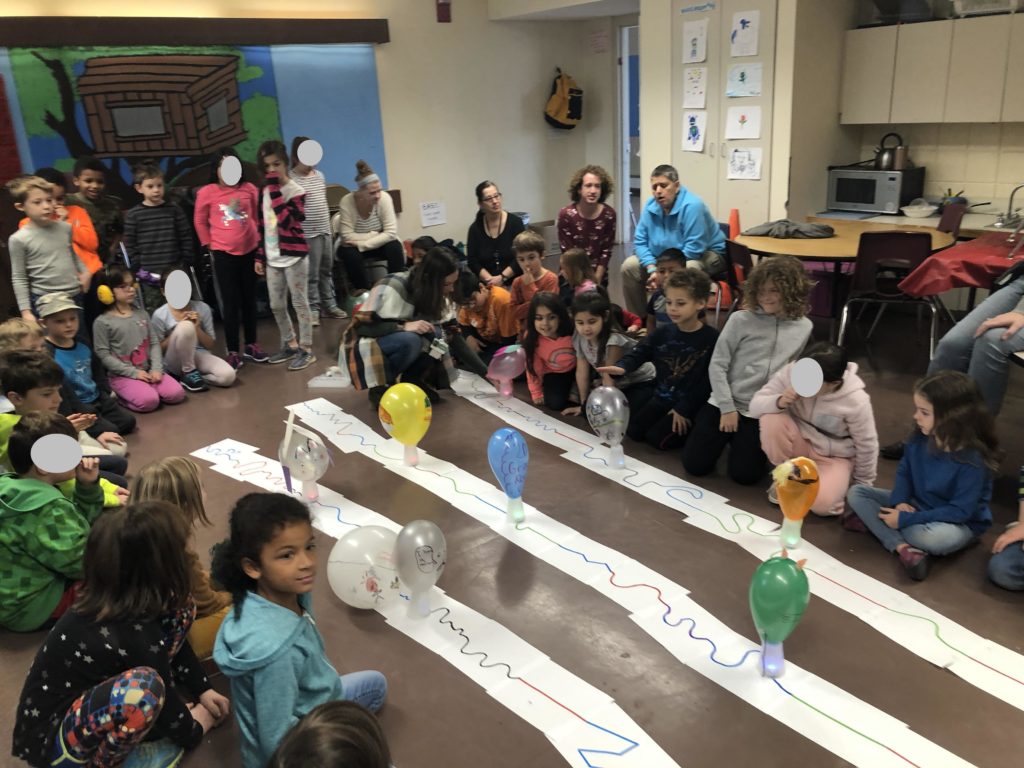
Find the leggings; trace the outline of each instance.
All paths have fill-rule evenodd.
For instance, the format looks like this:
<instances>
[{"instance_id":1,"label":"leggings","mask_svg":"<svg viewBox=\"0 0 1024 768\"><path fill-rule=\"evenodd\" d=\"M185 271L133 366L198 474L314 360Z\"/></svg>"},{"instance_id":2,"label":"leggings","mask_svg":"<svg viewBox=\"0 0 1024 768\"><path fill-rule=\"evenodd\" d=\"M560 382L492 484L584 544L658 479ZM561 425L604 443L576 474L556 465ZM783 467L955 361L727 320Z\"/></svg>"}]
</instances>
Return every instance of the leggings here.
<instances>
[{"instance_id":1,"label":"leggings","mask_svg":"<svg viewBox=\"0 0 1024 768\"><path fill-rule=\"evenodd\" d=\"M133 378L111 375L109 379L110 386L124 407L137 412L149 412L155 410L161 403L174 404L182 402L185 398L185 393L179 382L165 373L158 384L154 384Z\"/></svg>"},{"instance_id":2,"label":"leggings","mask_svg":"<svg viewBox=\"0 0 1024 768\"><path fill-rule=\"evenodd\" d=\"M542 384L544 404L547 408L557 411L561 411L570 405L569 398L575 383L575 370L559 373L548 372L543 375Z\"/></svg>"},{"instance_id":3,"label":"leggings","mask_svg":"<svg viewBox=\"0 0 1024 768\"><path fill-rule=\"evenodd\" d=\"M245 344L255 344L257 340L256 305L256 289L257 279L254 253L236 255L220 251L211 251L213 259L214 275L224 329L226 348L228 352L239 352L239 314L241 314Z\"/></svg>"},{"instance_id":4,"label":"leggings","mask_svg":"<svg viewBox=\"0 0 1024 768\"><path fill-rule=\"evenodd\" d=\"M370 260L385 260L387 264L387 270L389 274L400 272L405 268L405 252L401 242L392 240L374 250L362 251L355 247L342 245L338 250L338 259L343 262L349 278L351 288L362 290L370 289L371 285L366 268L366 262Z\"/></svg>"},{"instance_id":5,"label":"leggings","mask_svg":"<svg viewBox=\"0 0 1024 768\"><path fill-rule=\"evenodd\" d=\"M767 459L760 445L759 420L740 414L737 431L732 433L722 432L720 426L721 411L715 406L705 402L697 414L684 446L683 464L686 471L693 476L705 476L714 471L718 458L728 445L729 451L727 466L727 474L731 480L742 485L751 485L761 480L767 474Z\"/></svg>"},{"instance_id":6,"label":"leggings","mask_svg":"<svg viewBox=\"0 0 1024 768\"><path fill-rule=\"evenodd\" d=\"M165 683L152 667L141 666L131 668L87 690L72 703L62 721L52 749L50 765L59 768L78 768L85 763L96 768L111 768L122 765L132 750L141 743L158 718L165 700Z\"/></svg>"},{"instance_id":7,"label":"leggings","mask_svg":"<svg viewBox=\"0 0 1024 768\"><path fill-rule=\"evenodd\" d=\"M166 371L178 376L198 370L208 384L221 387L228 387L234 383L236 376L235 370L224 360L204 349L197 349L198 340L195 325L187 320L176 324L170 335L168 346L163 357L163 365Z\"/></svg>"},{"instance_id":8,"label":"leggings","mask_svg":"<svg viewBox=\"0 0 1024 768\"><path fill-rule=\"evenodd\" d=\"M293 265L283 268L266 265L266 276L269 300L280 333L282 349L291 345L295 340L295 330L291 321L288 305L289 296L297 317L299 331L298 345L304 349L309 350L312 344L312 328L310 303L308 297L309 263L308 258L302 258Z\"/></svg>"}]
</instances>

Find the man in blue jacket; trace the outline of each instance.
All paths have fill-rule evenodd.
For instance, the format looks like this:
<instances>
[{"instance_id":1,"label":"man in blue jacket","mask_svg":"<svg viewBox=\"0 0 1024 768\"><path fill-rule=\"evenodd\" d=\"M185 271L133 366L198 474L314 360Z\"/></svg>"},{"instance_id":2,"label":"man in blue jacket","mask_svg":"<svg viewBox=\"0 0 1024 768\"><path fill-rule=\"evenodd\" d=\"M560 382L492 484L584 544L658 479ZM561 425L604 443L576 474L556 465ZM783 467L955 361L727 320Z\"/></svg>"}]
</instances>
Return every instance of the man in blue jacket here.
<instances>
[{"instance_id":1,"label":"man in blue jacket","mask_svg":"<svg viewBox=\"0 0 1024 768\"><path fill-rule=\"evenodd\" d=\"M626 309L643 316L647 301L647 287L654 287L652 281L657 256L666 249L677 248L685 253L688 267L702 269L714 279L724 272L725 235L701 198L681 186L677 170L669 165L658 165L651 174L652 197L644 206L635 234L634 255L624 260L621 269Z\"/></svg>"}]
</instances>

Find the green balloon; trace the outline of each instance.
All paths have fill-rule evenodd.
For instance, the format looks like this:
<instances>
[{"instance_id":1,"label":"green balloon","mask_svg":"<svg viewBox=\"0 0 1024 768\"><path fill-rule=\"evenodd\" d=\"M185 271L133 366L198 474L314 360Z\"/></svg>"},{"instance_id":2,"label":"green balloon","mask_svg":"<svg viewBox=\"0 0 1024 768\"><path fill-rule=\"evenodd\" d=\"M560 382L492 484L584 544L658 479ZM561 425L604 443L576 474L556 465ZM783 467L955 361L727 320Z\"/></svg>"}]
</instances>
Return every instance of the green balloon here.
<instances>
[{"instance_id":1,"label":"green balloon","mask_svg":"<svg viewBox=\"0 0 1024 768\"><path fill-rule=\"evenodd\" d=\"M809 586L806 574L792 559L780 557L773 557L759 566L755 572L749 590L750 609L757 631L764 641L771 643L782 643L798 625L809 603Z\"/></svg>"}]
</instances>

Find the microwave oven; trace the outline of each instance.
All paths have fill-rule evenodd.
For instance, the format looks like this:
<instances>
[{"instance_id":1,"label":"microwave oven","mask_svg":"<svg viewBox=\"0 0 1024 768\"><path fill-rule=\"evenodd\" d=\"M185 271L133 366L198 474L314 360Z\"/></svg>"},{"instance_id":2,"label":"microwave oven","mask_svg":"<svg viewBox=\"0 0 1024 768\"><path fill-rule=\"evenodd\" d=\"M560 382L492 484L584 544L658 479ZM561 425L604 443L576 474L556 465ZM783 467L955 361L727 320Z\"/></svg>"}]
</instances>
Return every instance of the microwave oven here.
<instances>
[{"instance_id":1,"label":"microwave oven","mask_svg":"<svg viewBox=\"0 0 1024 768\"><path fill-rule=\"evenodd\" d=\"M925 168L919 167L898 171L885 171L852 167L829 168L828 185L828 208L832 210L872 212L898 215L900 207L921 196L923 192Z\"/></svg>"}]
</instances>

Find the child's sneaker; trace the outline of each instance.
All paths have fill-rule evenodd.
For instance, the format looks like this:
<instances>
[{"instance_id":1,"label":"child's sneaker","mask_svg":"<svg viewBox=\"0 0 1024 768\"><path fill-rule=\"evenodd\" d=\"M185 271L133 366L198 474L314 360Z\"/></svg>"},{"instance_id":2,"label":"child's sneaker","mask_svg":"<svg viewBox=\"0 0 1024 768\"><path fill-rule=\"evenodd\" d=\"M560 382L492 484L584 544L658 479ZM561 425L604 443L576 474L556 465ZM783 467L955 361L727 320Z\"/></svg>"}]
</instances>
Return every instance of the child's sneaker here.
<instances>
[{"instance_id":1,"label":"child's sneaker","mask_svg":"<svg viewBox=\"0 0 1024 768\"><path fill-rule=\"evenodd\" d=\"M227 352L226 361L234 370L237 370L244 366L244 362L242 357L238 352Z\"/></svg>"},{"instance_id":2,"label":"child's sneaker","mask_svg":"<svg viewBox=\"0 0 1024 768\"><path fill-rule=\"evenodd\" d=\"M927 553L914 547L908 546L898 551L898 556L902 565L903 565L911 579L918 581L922 581L927 577L930 567L930 559Z\"/></svg>"},{"instance_id":3,"label":"child's sneaker","mask_svg":"<svg viewBox=\"0 0 1024 768\"><path fill-rule=\"evenodd\" d=\"M245 345L243 353L244 358L253 362L264 363L268 361L268 356L261 348L258 344L254 343Z\"/></svg>"},{"instance_id":4,"label":"child's sneaker","mask_svg":"<svg viewBox=\"0 0 1024 768\"><path fill-rule=\"evenodd\" d=\"M207 391L209 388L198 369L194 369L186 373L179 379L183 387L190 392L198 392Z\"/></svg>"},{"instance_id":5,"label":"child's sneaker","mask_svg":"<svg viewBox=\"0 0 1024 768\"><path fill-rule=\"evenodd\" d=\"M847 510L840 515L840 522L843 528L849 531L863 533L867 531L867 527L861 519L854 512Z\"/></svg>"},{"instance_id":6,"label":"child's sneaker","mask_svg":"<svg viewBox=\"0 0 1024 768\"><path fill-rule=\"evenodd\" d=\"M122 764L123 768L175 768L179 763L184 753L184 749L165 737L157 741L143 742L132 749L126 760Z\"/></svg>"},{"instance_id":7,"label":"child's sneaker","mask_svg":"<svg viewBox=\"0 0 1024 768\"><path fill-rule=\"evenodd\" d=\"M780 503L778 497L777 485L773 482L769 488L767 494L768 502L774 505L779 506Z\"/></svg>"},{"instance_id":8,"label":"child's sneaker","mask_svg":"<svg viewBox=\"0 0 1024 768\"><path fill-rule=\"evenodd\" d=\"M287 346L265 360L270 364L279 364L289 361L299 353L299 349L296 347L289 347Z\"/></svg>"},{"instance_id":9,"label":"child's sneaker","mask_svg":"<svg viewBox=\"0 0 1024 768\"><path fill-rule=\"evenodd\" d=\"M316 356L311 352L300 348L288 366L288 370L293 371L301 370L316 362Z\"/></svg>"},{"instance_id":10,"label":"child's sneaker","mask_svg":"<svg viewBox=\"0 0 1024 768\"><path fill-rule=\"evenodd\" d=\"M323 311L323 314L334 319L348 319L349 315L345 310L337 306L329 307Z\"/></svg>"}]
</instances>

